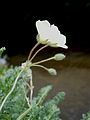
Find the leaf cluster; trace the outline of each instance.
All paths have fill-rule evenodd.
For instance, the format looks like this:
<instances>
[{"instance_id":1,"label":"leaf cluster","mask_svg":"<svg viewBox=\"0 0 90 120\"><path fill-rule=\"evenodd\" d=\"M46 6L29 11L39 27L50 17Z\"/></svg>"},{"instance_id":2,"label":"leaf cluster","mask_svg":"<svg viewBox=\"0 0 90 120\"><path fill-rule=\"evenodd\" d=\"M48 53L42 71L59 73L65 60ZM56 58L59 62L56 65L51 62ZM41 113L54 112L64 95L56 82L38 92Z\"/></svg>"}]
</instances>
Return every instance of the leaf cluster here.
<instances>
[{"instance_id":1,"label":"leaf cluster","mask_svg":"<svg viewBox=\"0 0 90 120\"><path fill-rule=\"evenodd\" d=\"M88 112L87 113L82 115L82 119L80 120L90 120L90 111Z\"/></svg>"},{"instance_id":2,"label":"leaf cluster","mask_svg":"<svg viewBox=\"0 0 90 120\"><path fill-rule=\"evenodd\" d=\"M26 98L26 96L28 92L26 84L27 81L28 83L28 74L25 73L25 70L19 79L16 86L14 91L13 92L9 97L4 105L4 106L1 112L0 113L0 120L17 120L18 117L28 110L28 112L23 116L22 120L61 120L60 117L60 110L58 106L58 104L64 100L65 93L63 92L59 92L56 96L49 100L45 101L45 99L49 92L52 88L52 87L53 86L49 85L40 89L37 96L33 98L33 100L31 105L30 107L32 108L29 108ZM0 67L0 104L1 104L3 100L10 90L14 82L14 81L21 69L21 67L14 67L12 66L9 68L5 66L4 68Z\"/></svg>"}]
</instances>

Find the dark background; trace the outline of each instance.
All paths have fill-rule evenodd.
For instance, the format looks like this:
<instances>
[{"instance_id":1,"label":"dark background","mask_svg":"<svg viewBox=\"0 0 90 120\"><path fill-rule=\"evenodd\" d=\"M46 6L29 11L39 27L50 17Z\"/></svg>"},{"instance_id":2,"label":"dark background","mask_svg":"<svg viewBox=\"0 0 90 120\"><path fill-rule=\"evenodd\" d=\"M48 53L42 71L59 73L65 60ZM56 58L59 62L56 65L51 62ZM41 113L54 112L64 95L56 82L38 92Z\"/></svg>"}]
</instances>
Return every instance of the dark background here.
<instances>
[{"instance_id":1,"label":"dark background","mask_svg":"<svg viewBox=\"0 0 90 120\"><path fill-rule=\"evenodd\" d=\"M35 22L38 20L48 20L51 24L55 24L58 27L62 34L66 35L67 39L67 45L68 45L70 50L76 50L89 51L90 49L90 5L90 0L60 0L58 1L37 1L33 1L30 3L7 3L1 4L0 17L1 22L0 23L0 27L1 31L0 38L0 47L5 46L7 50L8 54L14 55L15 54L24 52L29 51L36 42L36 38L37 32L35 25Z\"/></svg>"}]
</instances>

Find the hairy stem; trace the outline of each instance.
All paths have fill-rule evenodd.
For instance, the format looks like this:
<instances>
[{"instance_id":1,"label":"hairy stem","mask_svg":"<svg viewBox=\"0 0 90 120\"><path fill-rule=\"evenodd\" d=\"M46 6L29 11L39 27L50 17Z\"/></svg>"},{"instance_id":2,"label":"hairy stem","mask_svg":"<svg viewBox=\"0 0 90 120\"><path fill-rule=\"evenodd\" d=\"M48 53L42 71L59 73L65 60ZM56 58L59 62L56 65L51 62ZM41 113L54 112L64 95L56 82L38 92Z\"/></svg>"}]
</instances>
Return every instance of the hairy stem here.
<instances>
[{"instance_id":1,"label":"hairy stem","mask_svg":"<svg viewBox=\"0 0 90 120\"><path fill-rule=\"evenodd\" d=\"M23 89L25 97L25 98L27 102L28 107L31 107L29 100L27 96L24 88Z\"/></svg>"},{"instance_id":2,"label":"hairy stem","mask_svg":"<svg viewBox=\"0 0 90 120\"><path fill-rule=\"evenodd\" d=\"M38 46L40 43L36 43L35 45L31 50L28 57L28 61L30 59L33 52Z\"/></svg>"},{"instance_id":3,"label":"hairy stem","mask_svg":"<svg viewBox=\"0 0 90 120\"><path fill-rule=\"evenodd\" d=\"M24 118L28 113L31 109L31 107L29 107L26 111L19 116L16 120L20 120Z\"/></svg>"},{"instance_id":4,"label":"hairy stem","mask_svg":"<svg viewBox=\"0 0 90 120\"><path fill-rule=\"evenodd\" d=\"M22 69L16 78L12 87L10 91L6 96L3 101L0 107L0 111L1 111L6 101L13 91L15 89L17 81L19 78L21 74L24 70L25 69Z\"/></svg>"},{"instance_id":5,"label":"hairy stem","mask_svg":"<svg viewBox=\"0 0 90 120\"><path fill-rule=\"evenodd\" d=\"M30 82L30 103L32 104L33 92L34 87L33 84L32 77L31 75Z\"/></svg>"},{"instance_id":6,"label":"hairy stem","mask_svg":"<svg viewBox=\"0 0 90 120\"><path fill-rule=\"evenodd\" d=\"M33 67L38 67L42 68L47 71L48 71L48 68L44 67L46 66L38 65L34 65L32 64Z\"/></svg>"},{"instance_id":7,"label":"hairy stem","mask_svg":"<svg viewBox=\"0 0 90 120\"><path fill-rule=\"evenodd\" d=\"M32 57L30 60L31 62L37 54L42 50L47 47L49 46L47 45L46 45L42 47L38 50L37 51Z\"/></svg>"},{"instance_id":8,"label":"hairy stem","mask_svg":"<svg viewBox=\"0 0 90 120\"><path fill-rule=\"evenodd\" d=\"M33 65L41 64L41 63L49 61L54 59L54 57L50 57L52 58L45 59L38 62L33 63Z\"/></svg>"}]
</instances>

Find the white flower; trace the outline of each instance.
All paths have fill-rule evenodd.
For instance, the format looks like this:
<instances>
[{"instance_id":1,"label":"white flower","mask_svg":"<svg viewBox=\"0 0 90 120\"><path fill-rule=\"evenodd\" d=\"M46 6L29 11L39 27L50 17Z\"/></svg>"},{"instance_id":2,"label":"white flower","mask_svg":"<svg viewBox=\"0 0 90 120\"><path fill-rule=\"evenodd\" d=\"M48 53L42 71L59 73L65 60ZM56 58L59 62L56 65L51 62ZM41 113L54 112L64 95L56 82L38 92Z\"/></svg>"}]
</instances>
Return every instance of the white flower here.
<instances>
[{"instance_id":1,"label":"white flower","mask_svg":"<svg viewBox=\"0 0 90 120\"><path fill-rule=\"evenodd\" d=\"M50 25L50 23L46 20L42 21L38 20L37 22L36 20L36 26L38 33L37 37L37 41L41 43L42 44L47 44L52 47L56 47L69 48L65 45L66 41L66 38L63 34L62 35L58 29L58 27L53 24L54 25Z\"/></svg>"}]
</instances>

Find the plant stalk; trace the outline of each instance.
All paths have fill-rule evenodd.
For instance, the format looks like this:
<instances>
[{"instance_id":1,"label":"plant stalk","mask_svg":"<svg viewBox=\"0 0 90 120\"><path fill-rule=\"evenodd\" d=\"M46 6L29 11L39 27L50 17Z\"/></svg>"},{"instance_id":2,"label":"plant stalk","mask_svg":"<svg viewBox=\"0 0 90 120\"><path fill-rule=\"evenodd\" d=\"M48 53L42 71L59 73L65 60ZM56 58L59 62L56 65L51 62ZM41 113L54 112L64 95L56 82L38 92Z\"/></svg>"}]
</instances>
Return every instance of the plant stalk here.
<instances>
[{"instance_id":1,"label":"plant stalk","mask_svg":"<svg viewBox=\"0 0 90 120\"><path fill-rule=\"evenodd\" d=\"M30 82L30 102L32 105L33 93L33 89L34 89L32 77L31 75Z\"/></svg>"},{"instance_id":2,"label":"plant stalk","mask_svg":"<svg viewBox=\"0 0 90 120\"><path fill-rule=\"evenodd\" d=\"M40 43L36 43L35 45L31 50L28 57L28 61L30 59L33 52L38 46Z\"/></svg>"},{"instance_id":3,"label":"plant stalk","mask_svg":"<svg viewBox=\"0 0 90 120\"><path fill-rule=\"evenodd\" d=\"M14 83L10 91L6 96L3 101L0 107L0 113L6 101L11 94L15 88L18 80L21 74L24 70L26 68L22 69L16 78Z\"/></svg>"},{"instance_id":4,"label":"plant stalk","mask_svg":"<svg viewBox=\"0 0 90 120\"><path fill-rule=\"evenodd\" d=\"M34 54L30 60L31 62L39 52L45 48L49 46L46 44L46 45L37 50L35 54Z\"/></svg>"},{"instance_id":5,"label":"plant stalk","mask_svg":"<svg viewBox=\"0 0 90 120\"><path fill-rule=\"evenodd\" d=\"M41 63L49 61L54 59L54 57L50 57L52 58L45 59L38 62L33 63L33 65L41 64Z\"/></svg>"}]
</instances>

